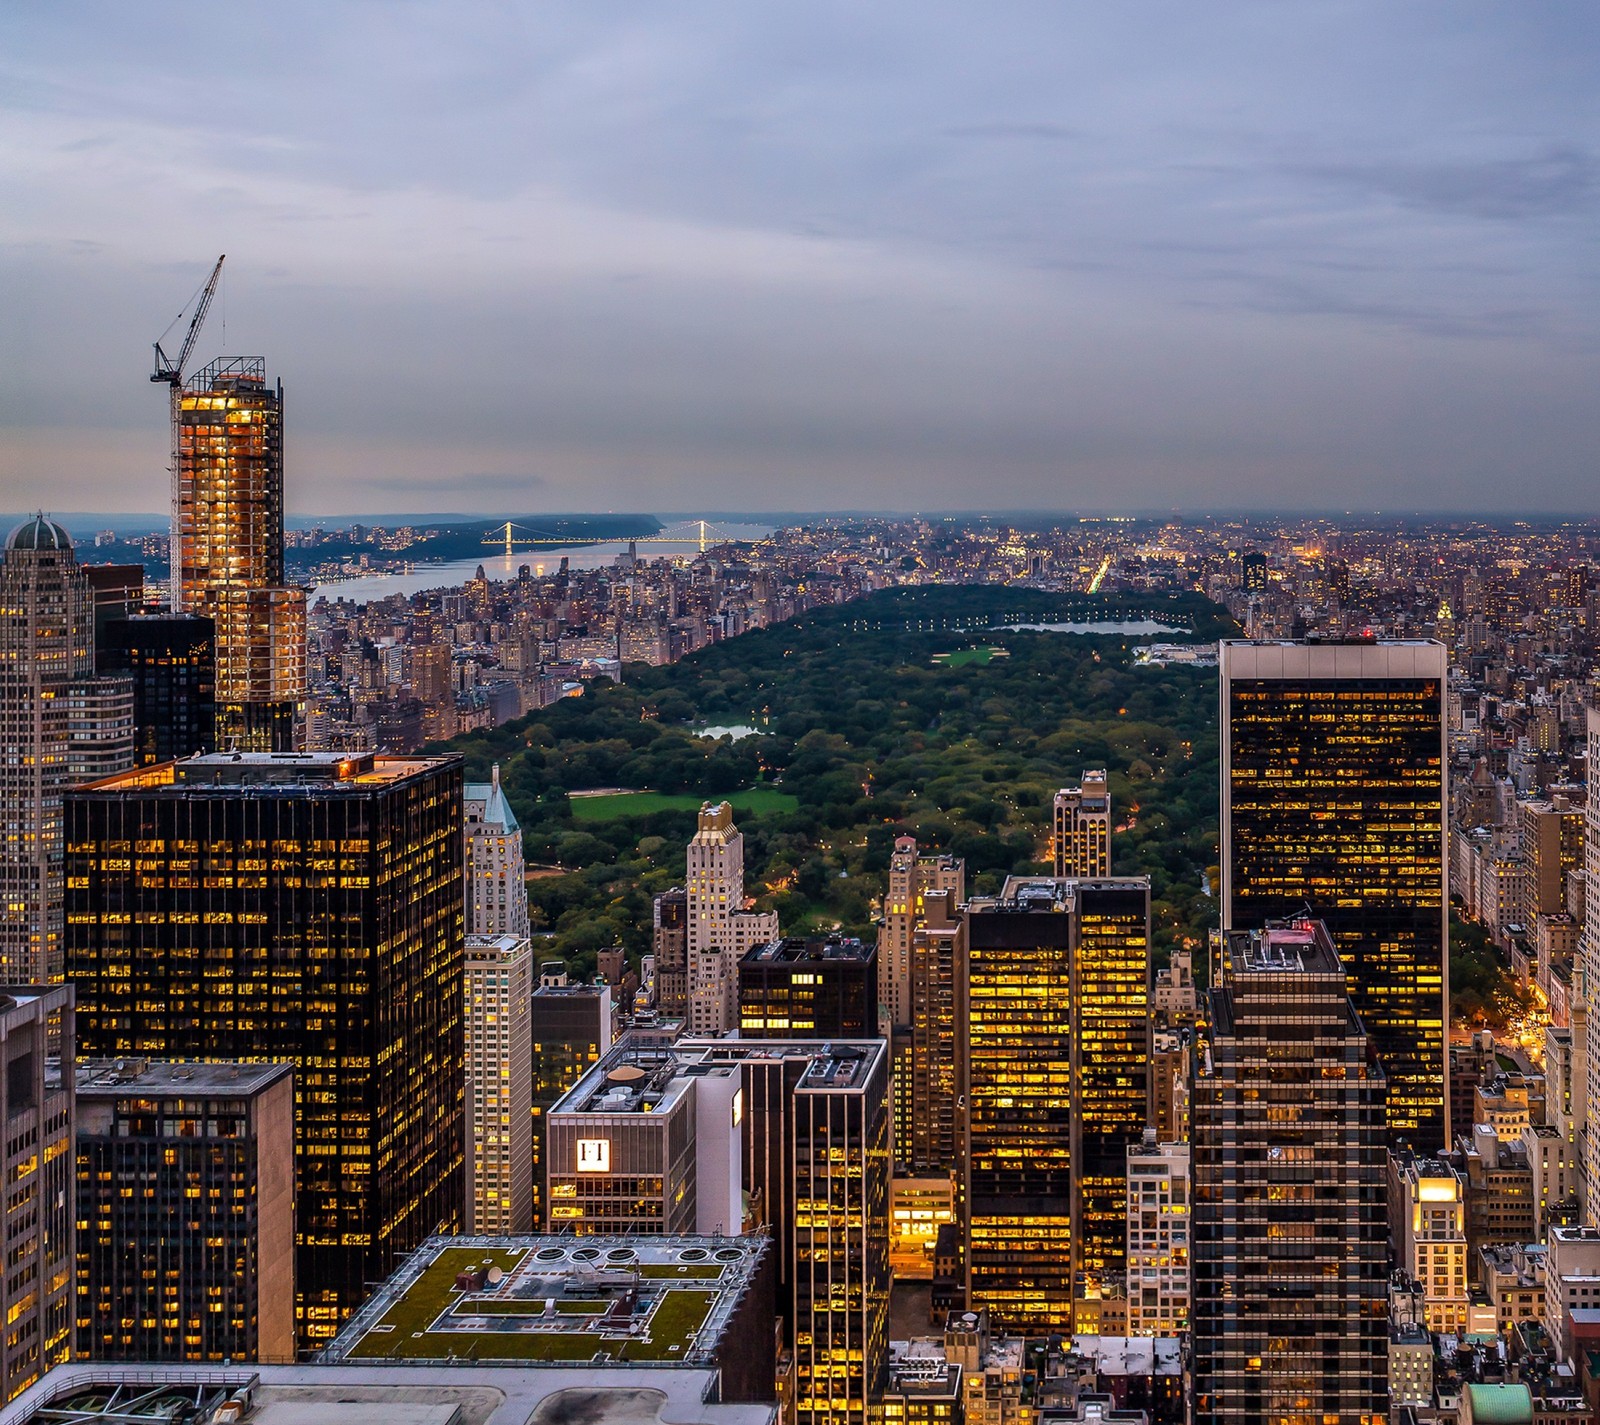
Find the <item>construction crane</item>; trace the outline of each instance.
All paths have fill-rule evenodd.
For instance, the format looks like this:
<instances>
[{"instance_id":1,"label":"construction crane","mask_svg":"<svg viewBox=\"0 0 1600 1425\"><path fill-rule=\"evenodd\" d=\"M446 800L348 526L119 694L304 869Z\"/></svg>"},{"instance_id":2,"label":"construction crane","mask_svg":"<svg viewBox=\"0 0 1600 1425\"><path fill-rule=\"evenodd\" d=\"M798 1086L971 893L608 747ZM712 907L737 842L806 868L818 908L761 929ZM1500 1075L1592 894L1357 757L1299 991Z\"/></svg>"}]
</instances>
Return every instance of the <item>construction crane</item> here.
<instances>
[{"instance_id":1,"label":"construction crane","mask_svg":"<svg viewBox=\"0 0 1600 1425\"><path fill-rule=\"evenodd\" d=\"M174 612L184 608L181 562L179 457L181 398L184 370L192 354L219 283L226 254L219 257L208 279L154 345L154 369L149 379L154 383L166 383L169 387L171 510L169 545L170 584L169 603ZM161 345L192 307L193 313L176 359L169 357Z\"/></svg>"}]
</instances>

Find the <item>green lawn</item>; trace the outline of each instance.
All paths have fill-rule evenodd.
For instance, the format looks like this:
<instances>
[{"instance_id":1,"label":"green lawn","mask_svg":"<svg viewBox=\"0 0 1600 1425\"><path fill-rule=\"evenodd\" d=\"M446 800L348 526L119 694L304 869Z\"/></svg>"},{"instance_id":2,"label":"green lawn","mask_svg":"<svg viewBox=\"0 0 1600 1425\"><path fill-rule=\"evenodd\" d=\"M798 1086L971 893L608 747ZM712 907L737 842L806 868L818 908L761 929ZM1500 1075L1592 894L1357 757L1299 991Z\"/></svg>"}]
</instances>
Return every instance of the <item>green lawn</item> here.
<instances>
[{"instance_id":1,"label":"green lawn","mask_svg":"<svg viewBox=\"0 0 1600 1425\"><path fill-rule=\"evenodd\" d=\"M961 649L950 653L934 655L933 661L938 665L949 668L958 668L971 665L988 665L997 655L1004 656L1006 651L993 645Z\"/></svg>"},{"instance_id":2,"label":"green lawn","mask_svg":"<svg viewBox=\"0 0 1600 1425\"><path fill-rule=\"evenodd\" d=\"M569 801L574 822L604 822L674 810L696 811L707 798L690 794L666 794L649 791L640 791L603 796L574 798ZM766 787L753 787L720 799L731 801L735 813L753 815L794 810L799 805L795 796Z\"/></svg>"}]
</instances>

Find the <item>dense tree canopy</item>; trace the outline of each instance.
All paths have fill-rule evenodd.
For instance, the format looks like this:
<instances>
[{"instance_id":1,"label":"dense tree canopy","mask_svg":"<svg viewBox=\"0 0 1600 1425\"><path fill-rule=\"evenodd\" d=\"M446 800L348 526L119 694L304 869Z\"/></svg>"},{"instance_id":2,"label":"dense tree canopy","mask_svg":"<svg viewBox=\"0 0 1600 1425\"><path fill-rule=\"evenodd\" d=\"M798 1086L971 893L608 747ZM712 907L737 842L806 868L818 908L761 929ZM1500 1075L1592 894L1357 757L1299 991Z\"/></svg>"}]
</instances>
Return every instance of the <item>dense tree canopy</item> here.
<instances>
[{"instance_id":1,"label":"dense tree canopy","mask_svg":"<svg viewBox=\"0 0 1600 1425\"><path fill-rule=\"evenodd\" d=\"M913 833L924 848L966 856L972 890L993 891L1007 873L1047 870L1051 795L1087 767L1107 767L1114 801L1113 870L1151 878L1158 957L1177 944L1199 944L1214 921L1218 820L1215 670L1135 666L1133 637L988 630L993 623L1153 616L1205 640L1233 628L1217 607L1196 595L1058 596L983 587L892 591L721 643L667 668L628 667L623 685L601 684L521 720L454 740L473 778L486 778L494 760L524 827L529 863L561 870L530 884L536 926L553 933L553 948L585 973L597 948L620 942L636 953L649 947L652 894L681 881L695 812L683 806L597 820L576 818L569 792L614 786L715 798L758 785L793 797L794 806L742 813L748 890L790 930L835 927L871 935L895 836ZM999 647L1007 655L951 666L934 656L977 645ZM736 740L697 735L704 724L750 724L759 732Z\"/></svg>"}]
</instances>

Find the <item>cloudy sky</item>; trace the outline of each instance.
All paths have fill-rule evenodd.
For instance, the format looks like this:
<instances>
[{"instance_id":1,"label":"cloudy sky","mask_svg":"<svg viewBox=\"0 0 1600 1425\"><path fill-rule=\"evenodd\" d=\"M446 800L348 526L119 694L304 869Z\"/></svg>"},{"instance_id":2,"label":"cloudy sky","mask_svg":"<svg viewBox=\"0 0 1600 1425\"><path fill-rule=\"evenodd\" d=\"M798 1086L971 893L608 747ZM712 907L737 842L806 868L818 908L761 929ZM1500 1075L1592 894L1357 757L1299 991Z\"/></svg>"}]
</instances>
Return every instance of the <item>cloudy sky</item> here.
<instances>
[{"instance_id":1,"label":"cloudy sky","mask_svg":"<svg viewBox=\"0 0 1600 1425\"><path fill-rule=\"evenodd\" d=\"M167 486L164 392L147 382L151 345L225 250L227 278L199 353L263 355L287 388L289 500L295 512L945 508L1360 508L1600 512L1600 9L1587 0L1423 3L825 0L800 5L663 0L188 5L54 2L0 7L0 507L158 510Z\"/></svg>"}]
</instances>

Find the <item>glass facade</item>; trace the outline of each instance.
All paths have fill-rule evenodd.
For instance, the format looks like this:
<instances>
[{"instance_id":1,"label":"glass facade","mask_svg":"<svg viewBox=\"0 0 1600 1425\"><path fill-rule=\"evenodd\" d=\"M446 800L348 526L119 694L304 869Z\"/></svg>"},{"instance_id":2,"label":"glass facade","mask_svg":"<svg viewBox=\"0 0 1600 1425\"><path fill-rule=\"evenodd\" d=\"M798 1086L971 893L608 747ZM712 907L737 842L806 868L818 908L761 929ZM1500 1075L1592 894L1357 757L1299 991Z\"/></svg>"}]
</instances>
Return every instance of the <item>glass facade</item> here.
<instances>
[{"instance_id":1,"label":"glass facade","mask_svg":"<svg viewBox=\"0 0 1600 1425\"><path fill-rule=\"evenodd\" d=\"M1307 911L1325 921L1347 969L1350 995L1383 1060L1390 1087L1388 1124L1390 1135L1425 1147L1446 1142L1445 1039L1447 944L1444 723L1445 657L1442 644L1289 646L1279 668L1267 668L1264 657L1280 645L1223 644L1223 917L1227 928L1250 929Z\"/></svg>"},{"instance_id":2,"label":"glass facade","mask_svg":"<svg viewBox=\"0 0 1600 1425\"><path fill-rule=\"evenodd\" d=\"M296 758L215 756L132 773L68 795L67 974L77 991L83 1051L94 1056L293 1061L296 1098L298 1325L303 1346L329 1339L367 1290L431 1232L460 1228L465 1177L461 773L459 759L350 759L314 754Z\"/></svg>"},{"instance_id":3,"label":"glass facade","mask_svg":"<svg viewBox=\"0 0 1600 1425\"><path fill-rule=\"evenodd\" d=\"M1115 1285L1125 1268L1126 1151L1141 1138L1149 1108L1149 887L1144 880L1073 881L1041 878L1008 882L1001 899L969 902L957 948L957 1058L965 1152L969 1307L987 1311L1000 1329L1016 1333L1073 1330L1078 1302L1097 1300Z\"/></svg>"},{"instance_id":4,"label":"glass facade","mask_svg":"<svg viewBox=\"0 0 1600 1425\"><path fill-rule=\"evenodd\" d=\"M137 616L108 620L97 638L96 657L99 672L127 676L133 683L134 766L146 766L215 750L215 627L212 620L196 616Z\"/></svg>"}]
</instances>

